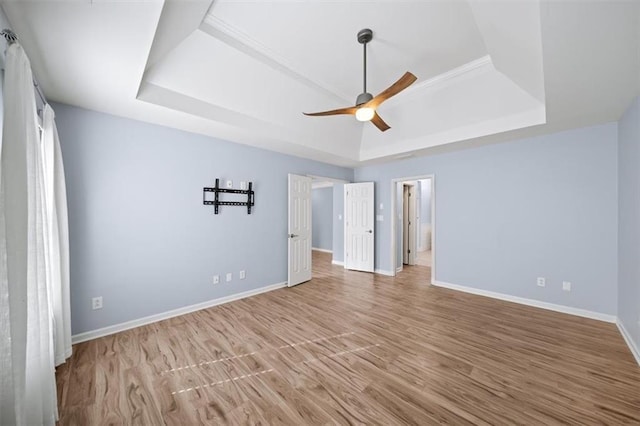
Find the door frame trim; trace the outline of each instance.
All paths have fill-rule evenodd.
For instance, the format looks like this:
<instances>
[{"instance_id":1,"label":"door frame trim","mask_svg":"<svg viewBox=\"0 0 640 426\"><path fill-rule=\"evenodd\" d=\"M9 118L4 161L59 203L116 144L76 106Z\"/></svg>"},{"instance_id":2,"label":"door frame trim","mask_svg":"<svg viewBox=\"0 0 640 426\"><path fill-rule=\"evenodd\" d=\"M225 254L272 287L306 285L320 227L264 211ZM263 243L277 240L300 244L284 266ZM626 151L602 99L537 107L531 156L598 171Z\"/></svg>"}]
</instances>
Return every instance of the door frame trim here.
<instances>
[{"instance_id":1,"label":"door frame trim","mask_svg":"<svg viewBox=\"0 0 640 426\"><path fill-rule=\"evenodd\" d=\"M436 211L435 174L426 174L422 175L405 177L391 179L391 210L392 220L390 220L391 234L391 239L390 243L391 251L391 259L392 271L394 276L399 272L397 263L396 244L396 222L398 213L396 204L397 192L397 184L407 181L430 179L431 185L431 244L432 258L431 275L430 279L433 283L436 278L436 249L435 245L436 225Z\"/></svg>"},{"instance_id":2,"label":"door frame trim","mask_svg":"<svg viewBox=\"0 0 640 426\"><path fill-rule=\"evenodd\" d=\"M352 182L347 180L336 178L335 178L324 176L309 174L305 174L302 176L306 176L312 178L312 182L315 181L323 181L330 182L335 184L338 183L336 184L354 183Z\"/></svg>"}]
</instances>

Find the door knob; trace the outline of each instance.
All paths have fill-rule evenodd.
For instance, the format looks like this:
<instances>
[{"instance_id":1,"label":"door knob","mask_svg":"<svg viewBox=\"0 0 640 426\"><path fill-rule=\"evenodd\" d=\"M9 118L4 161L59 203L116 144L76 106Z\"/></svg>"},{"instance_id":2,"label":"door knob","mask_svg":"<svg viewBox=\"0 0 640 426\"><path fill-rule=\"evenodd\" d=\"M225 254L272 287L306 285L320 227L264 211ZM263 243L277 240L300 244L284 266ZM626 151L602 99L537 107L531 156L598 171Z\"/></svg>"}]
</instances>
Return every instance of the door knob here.
<instances>
[{"instance_id":1,"label":"door knob","mask_svg":"<svg viewBox=\"0 0 640 426\"><path fill-rule=\"evenodd\" d=\"M295 234L289 234L289 238L294 238L299 236Z\"/></svg>"},{"instance_id":2,"label":"door knob","mask_svg":"<svg viewBox=\"0 0 640 426\"><path fill-rule=\"evenodd\" d=\"M374 231L370 230L365 231L368 233L372 233Z\"/></svg>"}]
</instances>

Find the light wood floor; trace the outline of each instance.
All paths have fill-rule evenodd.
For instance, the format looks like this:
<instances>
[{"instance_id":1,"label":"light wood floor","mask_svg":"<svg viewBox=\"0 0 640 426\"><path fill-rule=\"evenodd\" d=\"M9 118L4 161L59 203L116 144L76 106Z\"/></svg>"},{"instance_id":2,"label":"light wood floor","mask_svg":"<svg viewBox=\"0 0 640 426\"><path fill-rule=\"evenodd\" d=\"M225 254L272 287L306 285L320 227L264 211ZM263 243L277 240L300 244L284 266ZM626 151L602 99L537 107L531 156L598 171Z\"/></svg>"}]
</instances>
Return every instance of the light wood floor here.
<instances>
[{"instance_id":1,"label":"light wood floor","mask_svg":"<svg viewBox=\"0 0 640 426\"><path fill-rule=\"evenodd\" d=\"M330 255L314 252L315 272L311 282L186 315L74 346L74 357L57 371L61 424L91 425L96 424L182 425L211 424L436 424L640 424L640 370L614 325L428 286L429 268L413 266L396 279L364 273L348 272L330 264Z\"/></svg>"}]
</instances>

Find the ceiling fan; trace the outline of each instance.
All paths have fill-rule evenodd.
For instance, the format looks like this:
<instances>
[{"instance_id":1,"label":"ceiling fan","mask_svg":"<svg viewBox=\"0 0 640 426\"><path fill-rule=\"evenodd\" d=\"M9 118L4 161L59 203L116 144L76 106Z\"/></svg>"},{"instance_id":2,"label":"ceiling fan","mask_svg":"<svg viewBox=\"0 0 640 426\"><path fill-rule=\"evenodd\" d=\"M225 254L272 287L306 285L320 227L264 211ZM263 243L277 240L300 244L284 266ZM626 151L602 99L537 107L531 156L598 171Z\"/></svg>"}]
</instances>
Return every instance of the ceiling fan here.
<instances>
[{"instance_id":1,"label":"ceiling fan","mask_svg":"<svg viewBox=\"0 0 640 426\"><path fill-rule=\"evenodd\" d=\"M367 91L366 82L367 84L366 63L367 43L371 41L373 37L373 31L367 28L359 31L357 35L357 39L359 43L363 44L364 50L364 67L364 87L363 92L357 98L355 106L314 113L302 113L308 116L352 115L354 115L358 121L371 121L379 130L384 132L391 127L377 114L376 109L386 100L397 94L408 87L416 81L417 77L408 71L396 82L376 96L374 97Z\"/></svg>"}]
</instances>

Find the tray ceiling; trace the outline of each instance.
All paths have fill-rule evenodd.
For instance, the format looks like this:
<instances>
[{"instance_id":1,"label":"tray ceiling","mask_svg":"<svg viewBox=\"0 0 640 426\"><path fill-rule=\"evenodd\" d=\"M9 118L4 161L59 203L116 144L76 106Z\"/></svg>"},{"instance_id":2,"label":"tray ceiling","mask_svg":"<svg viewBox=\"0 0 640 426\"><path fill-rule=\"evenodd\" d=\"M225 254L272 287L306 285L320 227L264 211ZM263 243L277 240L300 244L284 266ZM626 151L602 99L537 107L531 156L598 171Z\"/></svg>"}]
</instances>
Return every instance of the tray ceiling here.
<instances>
[{"instance_id":1,"label":"tray ceiling","mask_svg":"<svg viewBox=\"0 0 640 426\"><path fill-rule=\"evenodd\" d=\"M608 3L440 1L297 2L285 1L159 1L135 2L2 2L3 8L21 38L48 99L341 165L352 165L390 160L404 154L423 154L616 120L639 89L640 6L633 2ZM362 46L355 41L358 29L372 28L375 36L368 49L368 90L375 95L410 70L419 78L414 85L380 107L379 113L392 128L383 134L370 123L360 123L350 116L311 118L301 114L352 105L362 89Z\"/></svg>"}]
</instances>

